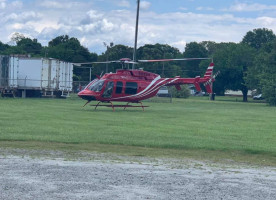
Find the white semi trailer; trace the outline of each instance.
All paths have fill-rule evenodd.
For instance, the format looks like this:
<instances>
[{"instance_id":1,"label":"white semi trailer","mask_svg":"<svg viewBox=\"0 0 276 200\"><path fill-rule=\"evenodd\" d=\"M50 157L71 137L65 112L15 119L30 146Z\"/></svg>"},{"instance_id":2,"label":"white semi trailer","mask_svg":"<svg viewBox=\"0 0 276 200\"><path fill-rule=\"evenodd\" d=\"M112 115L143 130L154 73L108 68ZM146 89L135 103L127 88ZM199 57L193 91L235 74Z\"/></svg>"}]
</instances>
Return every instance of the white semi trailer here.
<instances>
[{"instance_id":1,"label":"white semi trailer","mask_svg":"<svg viewBox=\"0 0 276 200\"><path fill-rule=\"evenodd\" d=\"M0 56L0 88L2 95L9 94L9 95L26 97L27 96L68 96L72 90L73 78L73 64L55 59L45 58L34 58L15 56Z\"/></svg>"}]
</instances>

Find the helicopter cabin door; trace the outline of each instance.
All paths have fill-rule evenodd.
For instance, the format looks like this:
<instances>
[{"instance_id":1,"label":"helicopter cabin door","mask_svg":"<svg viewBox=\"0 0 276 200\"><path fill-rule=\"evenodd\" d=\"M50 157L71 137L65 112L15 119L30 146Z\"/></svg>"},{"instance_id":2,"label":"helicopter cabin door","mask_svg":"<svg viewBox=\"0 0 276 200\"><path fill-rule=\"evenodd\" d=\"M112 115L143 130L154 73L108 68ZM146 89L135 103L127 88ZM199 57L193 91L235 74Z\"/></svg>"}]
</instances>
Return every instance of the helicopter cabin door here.
<instances>
[{"instance_id":1,"label":"helicopter cabin door","mask_svg":"<svg viewBox=\"0 0 276 200\"><path fill-rule=\"evenodd\" d=\"M102 96L104 98L111 98L112 96L113 89L114 85L113 81L109 81L106 85L105 89Z\"/></svg>"}]
</instances>

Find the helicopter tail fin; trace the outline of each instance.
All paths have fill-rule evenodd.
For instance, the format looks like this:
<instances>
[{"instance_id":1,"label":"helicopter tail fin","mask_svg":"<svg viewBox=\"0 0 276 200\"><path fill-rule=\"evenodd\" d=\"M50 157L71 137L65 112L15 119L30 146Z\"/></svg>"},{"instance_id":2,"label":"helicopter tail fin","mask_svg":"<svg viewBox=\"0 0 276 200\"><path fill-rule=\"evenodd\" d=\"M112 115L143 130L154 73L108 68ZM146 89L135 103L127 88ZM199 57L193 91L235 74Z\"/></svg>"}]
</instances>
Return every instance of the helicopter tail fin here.
<instances>
[{"instance_id":1,"label":"helicopter tail fin","mask_svg":"<svg viewBox=\"0 0 276 200\"><path fill-rule=\"evenodd\" d=\"M214 91L212 91L211 83L210 85L207 81L207 84L204 84L207 92L210 94Z\"/></svg>"},{"instance_id":2,"label":"helicopter tail fin","mask_svg":"<svg viewBox=\"0 0 276 200\"><path fill-rule=\"evenodd\" d=\"M212 76L213 74L214 63L212 62L211 62L208 67L205 73L203 78L199 78L201 77L199 76L195 77L194 82L195 83L193 83L197 91L200 92L201 90L200 83L203 83L205 87L207 92L210 93L212 93L212 88L211 84L213 80ZM204 82L202 82L202 79L203 79Z\"/></svg>"},{"instance_id":3,"label":"helicopter tail fin","mask_svg":"<svg viewBox=\"0 0 276 200\"><path fill-rule=\"evenodd\" d=\"M206 90L209 94L213 92L212 89L212 82L213 82L215 77L220 73L218 71L214 76L213 73L214 64L215 63L211 62L207 69L205 73L204 78L208 80L204 83L204 85L206 89Z\"/></svg>"},{"instance_id":4,"label":"helicopter tail fin","mask_svg":"<svg viewBox=\"0 0 276 200\"><path fill-rule=\"evenodd\" d=\"M211 62L207 69L205 73L204 78L211 78L213 72L214 64L215 63Z\"/></svg>"}]
</instances>

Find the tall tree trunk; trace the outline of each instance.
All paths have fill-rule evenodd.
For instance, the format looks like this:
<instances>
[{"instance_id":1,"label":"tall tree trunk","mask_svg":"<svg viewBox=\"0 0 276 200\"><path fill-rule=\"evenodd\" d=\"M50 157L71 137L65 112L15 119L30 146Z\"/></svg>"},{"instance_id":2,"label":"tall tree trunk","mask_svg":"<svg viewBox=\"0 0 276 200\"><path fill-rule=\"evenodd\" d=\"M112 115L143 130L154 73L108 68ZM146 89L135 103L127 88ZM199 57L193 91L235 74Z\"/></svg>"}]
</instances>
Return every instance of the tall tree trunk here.
<instances>
[{"instance_id":1,"label":"tall tree trunk","mask_svg":"<svg viewBox=\"0 0 276 200\"><path fill-rule=\"evenodd\" d=\"M243 98L243 102L247 102L249 100L247 99L248 89L246 87L242 90Z\"/></svg>"}]
</instances>

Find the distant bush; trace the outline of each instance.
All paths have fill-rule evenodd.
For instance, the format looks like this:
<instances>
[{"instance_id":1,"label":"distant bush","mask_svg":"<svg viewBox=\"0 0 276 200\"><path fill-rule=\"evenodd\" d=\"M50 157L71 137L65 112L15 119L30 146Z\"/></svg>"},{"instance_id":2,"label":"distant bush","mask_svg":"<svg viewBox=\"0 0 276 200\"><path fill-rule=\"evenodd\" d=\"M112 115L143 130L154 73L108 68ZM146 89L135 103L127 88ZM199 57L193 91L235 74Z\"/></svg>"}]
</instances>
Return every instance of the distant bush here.
<instances>
[{"instance_id":1,"label":"distant bush","mask_svg":"<svg viewBox=\"0 0 276 200\"><path fill-rule=\"evenodd\" d=\"M183 85L185 86L181 86L181 90L177 90L175 87L171 87L170 89L172 94L172 97L177 98L188 98L190 95L190 91L187 85Z\"/></svg>"},{"instance_id":2,"label":"distant bush","mask_svg":"<svg viewBox=\"0 0 276 200\"><path fill-rule=\"evenodd\" d=\"M271 106L276 106L276 89L275 84L276 86L276 81L271 78L271 76L275 76L273 74L272 75L268 75L266 76L267 78L268 79L264 80L261 81L263 85L262 92L263 95L267 103ZM270 76L270 80L269 78Z\"/></svg>"}]
</instances>

